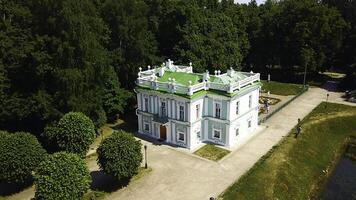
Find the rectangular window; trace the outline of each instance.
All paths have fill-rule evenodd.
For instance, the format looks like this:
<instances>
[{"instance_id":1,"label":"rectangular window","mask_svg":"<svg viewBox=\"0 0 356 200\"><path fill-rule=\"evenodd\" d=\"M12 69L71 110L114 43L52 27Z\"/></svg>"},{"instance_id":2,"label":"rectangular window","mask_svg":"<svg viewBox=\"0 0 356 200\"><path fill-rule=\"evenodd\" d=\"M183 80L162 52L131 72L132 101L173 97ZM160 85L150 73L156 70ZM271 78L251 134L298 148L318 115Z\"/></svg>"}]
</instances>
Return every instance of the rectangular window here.
<instances>
[{"instance_id":1,"label":"rectangular window","mask_svg":"<svg viewBox=\"0 0 356 200\"><path fill-rule=\"evenodd\" d=\"M184 106L180 105L179 108L179 120L184 121Z\"/></svg>"},{"instance_id":2,"label":"rectangular window","mask_svg":"<svg viewBox=\"0 0 356 200\"><path fill-rule=\"evenodd\" d=\"M236 104L236 115L240 114L239 113L239 101L237 101Z\"/></svg>"},{"instance_id":3,"label":"rectangular window","mask_svg":"<svg viewBox=\"0 0 356 200\"><path fill-rule=\"evenodd\" d=\"M213 129L213 138L218 139L222 138L221 137L221 130L215 129Z\"/></svg>"},{"instance_id":4,"label":"rectangular window","mask_svg":"<svg viewBox=\"0 0 356 200\"><path fill-rule=\"evenodd\" d=\"M149 105L149 101L147 97L145 97L144 100L144 111L148 112Z\"/></svg>"},{"instance_id":5,"label":"rectangular window","mask_svg":"<svg viewBox=\"0 0 356 200\"><path fill-rule=\"evenodd\" d=\"M165 118L166 114L166 104L163 100L161 103L161 112L162 116L164 116Z\"/></svg>"},{"instance_id":6,"label":"rectangular window","mask_svg":"<svg viewBox=\"0 0 356 200\"><path fill-rule=\"evenodd\" d=\"M249 108L253 107L252 106L252 95L250 95L249 98Z\"/></svg>"},{"instance_id":7,"label":"rectangular window","mask_svg":"<svg viewBox=\"0 0 356 200\"><path fill-rule=\"evenodd\" d=\"M215 103L215 116L216 118L220 118L221 116L221 107L220 103Z\"/></svg>"},{"instance_id":8,"label":"rectangular window","mask_svg":"<svg viewBox=\"0 0 356 200\"><path fill-rule=\"evenodd\" d=\"M185 142L185 134L182 132L178 132L178 141Z\"/></svg>"},{"instance_id":9,"label":"rectangular window","mask_svg":"<svg viewBox=\"0 0 356 200\"><path fill-rule=\"evenodd\" d=\"M144 130L145 132L149 132L150 131L150 127L148 122L144 122Z\"/></svg>"},{"instance_id":10,"label":"rectangular window","mask_svg":"<svg viewBox=\"0 0 356 200\"><path fill-rule=\"evenodd\" d=\"M199 119L200 115L200 104L197 104L196 107L196 119Z\"/></svg>"},{"instance_id":11,"label":"rectangular window","mask_svg":"<svg viewBox=\"0 0 356 200\"><path fill-rule=\"evenodd\" d=\"M251 120L248 120L248 128L252 127L251 126Z\"/></svg>"},{"instance_id":12,"label":"rectangular window","mask_svg":"<svg viewBox=\"0 0 356 200\"><path fill-rule=\"evenodd\" d=\"M200 131L198 131L196 132L197 138L200 138L200 136L201 138Z\"/></svg>"},{"instance_id":13,"label":"rectangular window","mask_svg":"<svg viewBox=\"0 0 356 200\"><path fill-rule=\"evenodd\" d=\"M239 127L238 129L237 127L235 133L237 137L239 134Z\"/></svg>"}]
</instances>

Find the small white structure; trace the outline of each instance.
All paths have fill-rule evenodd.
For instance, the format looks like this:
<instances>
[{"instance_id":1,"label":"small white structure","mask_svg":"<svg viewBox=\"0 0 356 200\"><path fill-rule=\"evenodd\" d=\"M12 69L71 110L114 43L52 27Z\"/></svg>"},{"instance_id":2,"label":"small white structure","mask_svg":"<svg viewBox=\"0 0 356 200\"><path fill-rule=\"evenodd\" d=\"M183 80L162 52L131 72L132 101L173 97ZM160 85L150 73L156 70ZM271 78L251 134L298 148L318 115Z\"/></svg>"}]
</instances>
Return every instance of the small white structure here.
<instances>
[{"instance_id":1,"label":"small white structure","mask_svg":"<svg viewBox=\"0 0 356 200\"><path fill-rule=\"evenodd\" d=\"M259 73L247 72L238 72L230 68L226 73L222 73L218 69L213 76L206 72L202 74L193 73L192 65L186 66L174 65L173 61L170 60L160 67L139 72L136 84L138 107L137 111L138 121L138 129L139 133L193 150L203 142L210 142L224 146L229 148L248 138L258 125L259 90L261 86Z\"/></svg>"}]
</instances>

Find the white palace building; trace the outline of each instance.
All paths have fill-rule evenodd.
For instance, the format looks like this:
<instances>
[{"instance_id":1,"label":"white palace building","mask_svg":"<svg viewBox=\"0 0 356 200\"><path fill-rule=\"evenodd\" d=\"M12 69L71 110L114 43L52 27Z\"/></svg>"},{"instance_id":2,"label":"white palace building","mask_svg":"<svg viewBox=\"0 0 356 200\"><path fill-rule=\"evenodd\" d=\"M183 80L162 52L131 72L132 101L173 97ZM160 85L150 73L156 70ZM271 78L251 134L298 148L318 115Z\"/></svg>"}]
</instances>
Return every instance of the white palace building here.
<instances>
[{"instance_id":1,"label":"white palace building","mask_svg":"<svg viewBox=\"0 0 356 200\"><path fill-rule=\"evenodd\" d=\"M210 75L209 72L203 73L193 73L192 63L188 66L174 65L173 61L169 60L161 66L151 69L150 66L143 72L141 68L136 81L138 128L138 132L156 139L160 139L166 142L193 150L205 142L221 145L225 147L230 148L249 138L258 125L259 92L261 87L260 78L260 74L256 73L240 72L235 71L231 68L225 73L216 70L214 75Z\"/></svg>"}]
</instances>

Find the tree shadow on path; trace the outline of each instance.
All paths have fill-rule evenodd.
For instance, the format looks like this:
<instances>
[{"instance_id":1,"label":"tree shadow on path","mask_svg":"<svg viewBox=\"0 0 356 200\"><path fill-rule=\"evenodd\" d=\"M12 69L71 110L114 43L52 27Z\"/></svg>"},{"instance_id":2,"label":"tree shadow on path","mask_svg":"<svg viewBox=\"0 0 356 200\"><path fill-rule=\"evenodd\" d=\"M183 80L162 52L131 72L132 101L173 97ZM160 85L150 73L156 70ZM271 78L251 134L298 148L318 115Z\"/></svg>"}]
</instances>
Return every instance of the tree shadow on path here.
<instances>
[{"instance_id":1,"label":"tree shadow on path","mask_svg":"<svg viewBox=\"0 0 356 200\"><path fill-rule=\"evenodd\" d=\"M125 179L119 180L115 177L111 175L106 174L102 171L92 171L90 174L92 178L92 182L90 188L91 190L108 192L108 193L116 191L122 188L127 186L129 184L130 180L129 178Z\"/></svg>"},{"instance_id":2,"label":"tree shadow on path","mask_svg":"<svg viewBox=\"0 0 356 200\"><path fill-rule=\"evenodd\" d=\"M31 187L33 183L33 179L31 178L28 179L24 181L26 182L22 183L9 183L5 181L0 181L0 197L3 196L9 196L22 191L29 187Z\"/></svg>"}]
</instances>

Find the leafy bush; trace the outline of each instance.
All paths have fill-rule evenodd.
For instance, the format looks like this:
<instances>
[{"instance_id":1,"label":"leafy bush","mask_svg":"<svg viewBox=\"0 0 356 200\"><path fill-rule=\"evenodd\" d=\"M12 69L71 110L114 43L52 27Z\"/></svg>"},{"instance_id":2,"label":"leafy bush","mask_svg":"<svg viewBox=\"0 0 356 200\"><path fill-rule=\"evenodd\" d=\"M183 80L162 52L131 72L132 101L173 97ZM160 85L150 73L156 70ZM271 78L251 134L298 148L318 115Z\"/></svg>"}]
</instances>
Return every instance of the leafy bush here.
<instances>
[{"instance_id":1,"label":"leafy bush","mask_svg":"<svg viewBox=\"0 0 356 200\"><path fill-rule=\"evenodd\" d=\"M74 200L82 198L84 194L88 191L91 182L91 178L87 167L84 161L76 154L63 152L59 152L49 156L46 160L40 163L36 172L35 177L35 198L38 200L46 199L67 200L73 199Z\"/></svg>"},{"instance_id":2,"label":"leafy bush","mask_svg":"<svg viewBox=\"0 0 356 200\"><path fill-rule=\"evenodd\" d=\"M46 156L46 152L43 148L38 141L36 137L28 133L23 132L11 133L0 131L0 180L4 180L8 182L22 183L32 176L32 172L35 170L38 165Z\"/></svg>"},{"instance_id":3,"label":"leafy bush","mask_svg":"<svg viewBox=\"0 0 356 200\"><path fill-rule=\"evenodd\" d=\"M57 125L46 128L46 136L50 138L50 140L55 142L58 146L59 150L62 150L73 153L76 153L82 156L85 156L90 144L94 141L95 137L95 130L93 122L87 116L82 113L78 112L69 112L62 117L59 121Z\"/></svg>"},{"instance_id":4,"label":"leafy bush","mask_svg":"<svg viewBox=\"0 0 356 200\"><path fill-rule=\"evenodd\" d=\"M97 150L98 156L98 164L105 173L110 174L118 178L118 179L129 178L136 174L142 160L141 143L134 138L132 134L122 131L118 132L115 132L110 136L102 141L102 142Z\"/></svg>"}]
</instances>

